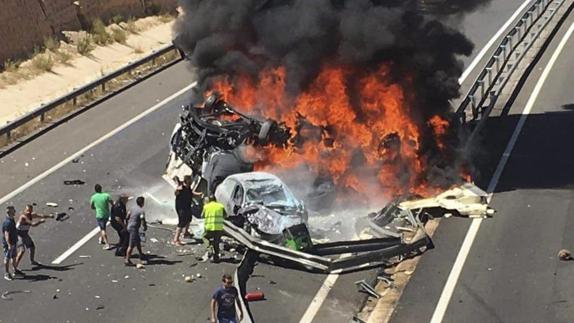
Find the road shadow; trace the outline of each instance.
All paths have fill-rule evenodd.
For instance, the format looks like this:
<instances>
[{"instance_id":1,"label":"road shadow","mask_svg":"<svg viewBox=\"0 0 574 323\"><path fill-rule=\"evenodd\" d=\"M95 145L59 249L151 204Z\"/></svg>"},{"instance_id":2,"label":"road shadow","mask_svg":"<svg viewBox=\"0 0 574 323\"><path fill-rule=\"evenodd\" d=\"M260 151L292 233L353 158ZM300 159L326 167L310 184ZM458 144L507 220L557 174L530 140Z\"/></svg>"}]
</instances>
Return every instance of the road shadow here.
<instances>
[{"instance_id":1,"label":"road shadow","mask_svg":"<svg viewBox=\"0 0 574 323\"><path fill-rule=\"evenodd\" d=\"M495 191L496 193L522 189L574 189L574 150L571 142L574 138L574 103L562 105L562 111L533 114L529 115L511 153ZM477 141L473 144L471 158L474 166L473 177L479 186L486 189L504 152L518 122L522 115L507 115L507 116L489 118Z\"/></svg>"},{"instance_id":2,"label":"road shadow","mask_svg":"<svg viewBox=\"0 0 574 323\"><path fill-rule=\"evenodd\" d=\"M78 266L84 264L82 263L75 263L73 264L66 265L62 266L58 266L48 265L43 264L32 267L30 270L24 270L27 271L33 271L48 270L60 272L68 271L74 269L73 267Z\"/></svg>"},{"instance_id":3,"label":"road shadow","mask_svg":"<svg viewBox=\"0 0 574 323\"><path fill-rule=\"evenodd\" d=\"M163 256L156 255L150 254L151 255L147 255L147 265L172 265L183 262L180 260L168 260Z\"/></svg>"},{"instance_id":4,"label":"road shadow","mask_svg":"<svg viewBox=\"0 0 574 323\"><path fill-rule=\"evenodd\" d=\"M49 280L58 279L58 277L48 275L44 274L26 274L25 276L17 278L17 280L20 280L32 282L36 282Z\"/></svg>"}]
</instances>

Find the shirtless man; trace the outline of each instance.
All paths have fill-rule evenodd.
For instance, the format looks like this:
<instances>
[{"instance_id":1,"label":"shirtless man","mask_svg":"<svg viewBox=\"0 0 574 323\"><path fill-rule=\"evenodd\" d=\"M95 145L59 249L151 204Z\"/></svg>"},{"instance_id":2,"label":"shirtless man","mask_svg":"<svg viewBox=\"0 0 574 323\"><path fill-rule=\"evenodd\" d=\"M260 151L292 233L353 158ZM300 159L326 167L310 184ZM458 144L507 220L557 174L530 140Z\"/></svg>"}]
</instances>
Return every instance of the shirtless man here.
<instances>
[{"instance_id":1,"label":"shirtless man","mask_svg":"<svg viewBox=\"0 0 574 323\"><path fill-rule=\"evenodd\" d=\"M40 263L36 262L34 258L35 254L35 245L29 233L30 228L38 225L45 222L44 218L54 218L54 215L44 215L33 213L33 205L27 205L24 211L20 216L16 224L17 233L20 238L24 247L19 250L16 260L16 266L17 268L24 254L26 249L30 249L30 260L32 265L36 266L40 266ZM36 217L41 219L35 222L33 221Z\"/></svg>"}]
</instances>

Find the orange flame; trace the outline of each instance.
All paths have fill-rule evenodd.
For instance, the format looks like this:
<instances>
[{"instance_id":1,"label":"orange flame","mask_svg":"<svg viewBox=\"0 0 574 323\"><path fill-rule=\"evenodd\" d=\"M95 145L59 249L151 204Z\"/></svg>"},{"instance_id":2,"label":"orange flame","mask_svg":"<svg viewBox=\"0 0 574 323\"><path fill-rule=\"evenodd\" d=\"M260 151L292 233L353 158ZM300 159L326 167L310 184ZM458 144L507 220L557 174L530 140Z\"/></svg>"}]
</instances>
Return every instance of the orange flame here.
<instances>
[{"instance_id":1,"label":"orange flame","mask_svg":"<svg viewBox=\"0 0 574 323\"><path fill-rule=\"evenodd\" d=\"M420 153L422 127L430 127L439 150L445 149L442 140L448 129L448 122L437 115L421 125L417 125L411 117L409 99L405 94L404 85L391 82L388 65L382 64L378 69L366 73L350 67L328 65L322 66L316 76L306 89L293 98L285 90L285 68L266 69L256 78L245 76L217 78L210 86L210 91L218 91L227 102L246 113L252 113L283 122L292 129L299 129L299 134L305 138L301 144L294 144L284 148L268 146L262 148L264 158L255 164L256 169L263 170L275 167L290 169L304 165L317 174L329 174L337 185L357 192L383 194L387 197L408 193L426 195L434 193L436 188L430 187L422 175L426 166L426 160ZM378 185L379 192L365 192L367 186L361 184L374 182ZM308 126L297 128L301 115Z\"/></svg>"}]
</instances>

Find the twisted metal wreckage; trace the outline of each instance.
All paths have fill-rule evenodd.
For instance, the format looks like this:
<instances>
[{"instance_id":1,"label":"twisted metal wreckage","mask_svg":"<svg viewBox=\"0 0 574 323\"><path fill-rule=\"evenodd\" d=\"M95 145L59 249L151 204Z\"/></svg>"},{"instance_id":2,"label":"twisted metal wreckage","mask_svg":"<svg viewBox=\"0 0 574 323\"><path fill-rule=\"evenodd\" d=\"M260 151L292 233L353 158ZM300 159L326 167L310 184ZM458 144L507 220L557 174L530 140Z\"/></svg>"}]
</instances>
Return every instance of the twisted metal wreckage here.
<instances>
[{"instance_id":1,"label":"twisted metal wreckage","mask_svg":"<svg viewBox=\"0 0 574 323\"><path fill-rule=\"evenodd\" d=\"M195 182L196 188L207 194L215 194L225 206L228 215L224 227L225 233L252 251L292 262L309 270L330 273L339 273L399 262L433 248L433 242L423 227L427 220L437 217L459 216L472 218L493 216L494 212L488 205L485 191L469 183L450 189L432 198L413 200L395 199L378 212L366 216L370 233L368 239L322 243L313 243L307 228L307 212L302 203L293 202L296 206L288 208L283 200L289 191L285 184L271 174L253 172L253 164L241 153L247 145L256 148L268 145L285 146L292 137L291 130L283 124L270 120L262 120L242 114L220 98L216 93L207 98L202 107L185 106L171 137L171 150L164 178L169 180L175 176L193 174L199 180ZM285 191L278 200L267 198L248 198L249 194L253 195L253 189L265 192ZM262 228L261 223L285 223L275 219L288 216L299 217L300 221L288 221L292 226L277 228L272 225ZM323 196L325 192L311 192L310 195ZM232 175L241 173L240 179L233 179Z\"/></svg>"}]
</instances>

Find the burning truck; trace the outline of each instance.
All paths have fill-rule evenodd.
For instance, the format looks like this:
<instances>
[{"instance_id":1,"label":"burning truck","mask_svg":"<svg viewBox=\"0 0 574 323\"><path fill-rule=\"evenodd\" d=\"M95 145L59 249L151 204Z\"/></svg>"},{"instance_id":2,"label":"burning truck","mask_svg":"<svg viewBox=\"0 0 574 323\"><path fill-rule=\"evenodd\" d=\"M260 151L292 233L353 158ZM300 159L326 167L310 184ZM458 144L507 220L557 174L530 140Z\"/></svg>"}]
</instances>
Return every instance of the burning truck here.
<instances>
[{"instance_id":1,"label":"burning truck","mask_svg":"<svg viewBox=\"0 0 574 323\"><path fill-rule=\"evenodd\" d=\"M378 212L364 216L368 223L369 237L363 240L314 243L308 228L309 213L304 203L293 194L287 185L276 176L266 172L253 172L256 162L246 151L263 149L270 146L286 149L296 141L297 135L283 123L243 114L223 100L217 92L207 98L202 106L185 105L171 137L171 150L165 174L166 179L191 173L196 179L194 189L213 195L224 205L228 216L225 223L225 230L228 235L247 247L265 254L290 260L311 269L327 272L339 272L378 265L417 254L433 247L432 241L424 230L424 223L431 218L444 216L487 217L495 212L488 207L485 192L471 184L464 184L427 199L396 198ZM311 197L324 196L324 187L318 186L319 193L312 191ZM324 203L331 203L333 198L325 198Z\"/></svg>"}]
</instances>

